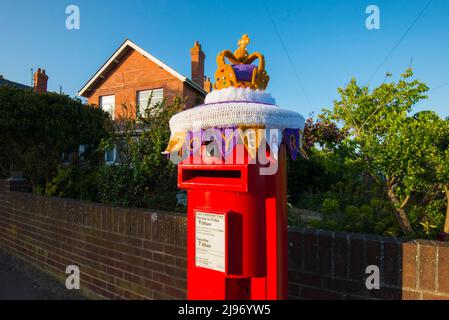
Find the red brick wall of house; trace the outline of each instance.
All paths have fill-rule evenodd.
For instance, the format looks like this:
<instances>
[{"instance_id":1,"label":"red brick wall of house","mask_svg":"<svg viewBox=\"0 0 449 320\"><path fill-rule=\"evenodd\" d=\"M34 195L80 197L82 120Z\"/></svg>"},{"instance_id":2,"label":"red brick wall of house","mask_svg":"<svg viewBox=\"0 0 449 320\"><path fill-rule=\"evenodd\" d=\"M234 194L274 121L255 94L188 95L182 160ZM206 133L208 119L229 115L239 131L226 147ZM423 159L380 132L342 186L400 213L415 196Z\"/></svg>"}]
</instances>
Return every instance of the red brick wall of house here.
<instances>
[{"instance_id":1,"label":"red brick wall of house","mask_svg":"<svg viewBox=\"0 0 449 320\"><path fill-rule=\"evenodd\" d=\"M180 80L145 57L137 51L130 49L124 56L120 58L120 63L114 68L109 73L105 78L90 94L88 98L88 102L95 105L99 105L99 97L105 95L115 95L115 117L117 118L128 115L135 116L136 99L137 91L162 88L164 91L164 97L170 102L174 97L178 96L182 97L189 96L189 99L185 107L190 107L194 105L192 98L193 94L198 95L198 92L193 90L190 86ZM121 107L125 104L128 106L128 111Z\"/></svg>"},{"instance_id":2,"label":"red brick wall of house","mask_svg":"<svg viewBox=\"0 0 449 320\"><path fill-rule=\"evenodd\" d=\"M105 205L52 197L46 197L25 193L26 184L19 181L0 180L0 247L27 261L64 282L67 276L64 271L68 265L79 265L81 273L81 289L87 297L113 299L182 299L186 297L186 215L138 209L126 209ZM449 299L449 243L434 241L412 240L347 233L291 228L289 232L289 298L294 299ZM365 285L366 277L365 270L367 265L378 265L380 272L380 289L368 290Z\"/></svg>"},{"instance_id":3,"label":"red brick wall of house","mask_svg":"<svg viewBox=\"0 0 449 320\"><path fill-rule=\"evenodd\" d=\"M185 83L184 84L184 91L185 105L186 108L190 108L201 104L204 102L204 97L198 93L198 91L192 88L189 84Z\"/></svg>"}]
</instances>

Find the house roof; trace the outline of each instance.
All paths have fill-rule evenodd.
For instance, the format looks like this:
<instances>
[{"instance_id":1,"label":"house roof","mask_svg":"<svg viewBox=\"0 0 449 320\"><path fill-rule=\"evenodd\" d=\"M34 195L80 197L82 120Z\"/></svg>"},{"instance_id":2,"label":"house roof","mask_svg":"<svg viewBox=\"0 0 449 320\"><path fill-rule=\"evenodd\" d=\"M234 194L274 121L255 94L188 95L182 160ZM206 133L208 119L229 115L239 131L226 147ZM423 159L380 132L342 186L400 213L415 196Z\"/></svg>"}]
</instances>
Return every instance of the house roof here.
<instances>
[{"instance_id":1,"label":"house roof","mask_svg":"<svg viewBox=\"0 0 449 320\"><path fill-rule=\"evenodd\" d=\"M21 89L31 89L31 87L23 84L11 81L4 78L2 77L4 76L0 76L0 86L7 85L8 85Z\"/></svg>"},{"instance_id":2,"label":"house roof","mask_svg":"<svg viewBox=\"0 0 449 320\"><path fill-rule=\"evenodd\" d=\"M103 79L108 72L120 62L120 58L131 48L138 52L180 80L180 81L185 82L202 94L205 95L208 93L196 83L190 79L180 74L176 71L131 41L132 40L127 39L89 80L80 90L78 93L79 96L85 96L97 83Z\"/></svg>"}]
</instances>

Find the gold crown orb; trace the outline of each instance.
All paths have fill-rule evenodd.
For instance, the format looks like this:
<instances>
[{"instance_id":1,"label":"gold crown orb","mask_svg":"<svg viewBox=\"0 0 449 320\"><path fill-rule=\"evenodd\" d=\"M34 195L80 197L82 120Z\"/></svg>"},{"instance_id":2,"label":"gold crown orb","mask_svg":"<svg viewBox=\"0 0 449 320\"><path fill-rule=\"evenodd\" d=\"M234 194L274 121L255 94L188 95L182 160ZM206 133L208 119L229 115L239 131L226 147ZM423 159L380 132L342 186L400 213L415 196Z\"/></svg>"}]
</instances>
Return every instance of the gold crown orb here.
<instances>
[{"instance_id":1,"label":"gold crown orb","mask_svg":"<svg viewBox=\"0 0 449 320\"><path fill-rule=\"evenodd\" d=\"M249 54L246 48L250 42L250 38L245 33L238 42L238 47L233 54L230 50L225 50L219 53L216 59L218 67L215 73L215 81L214 88L218 90L230 87L245 88L247 87L253 89L265 90L269 81L269 77L265 69L265 61L264 57L261 53L257 52ZM259 65L254 65L251 63L259 59ZM231 64L226 63L225 59L228 59Z\"/></svg>"}]
</instances>

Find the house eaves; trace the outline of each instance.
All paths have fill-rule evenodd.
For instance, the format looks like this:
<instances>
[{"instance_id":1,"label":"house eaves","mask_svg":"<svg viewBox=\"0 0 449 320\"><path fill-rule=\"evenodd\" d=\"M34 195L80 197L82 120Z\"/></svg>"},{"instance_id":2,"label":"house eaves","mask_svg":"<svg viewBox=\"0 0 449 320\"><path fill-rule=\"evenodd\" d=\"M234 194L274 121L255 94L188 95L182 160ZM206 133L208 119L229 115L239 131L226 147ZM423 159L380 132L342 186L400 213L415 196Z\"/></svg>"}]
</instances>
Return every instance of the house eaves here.
<instances>
[{"instance_id":1,"label":"house eaves","mask_svg":"<svg viewBox=\"0 0 449 320\"><path fill-rule=\"evenodd\" d=\"M197 84L190 79L180 74L170 67L131 41L132 40L127 39L113 54L79 91L78 94L80 96L86 97L88 94L97 83L100 80L105 78L107 73L120 62L120 59L130 48L138 52L160 67L168 72L180 80L180 81L185 82L198 91L202 94L206 96L207 92Z\"/></svg>"}]
</instances>

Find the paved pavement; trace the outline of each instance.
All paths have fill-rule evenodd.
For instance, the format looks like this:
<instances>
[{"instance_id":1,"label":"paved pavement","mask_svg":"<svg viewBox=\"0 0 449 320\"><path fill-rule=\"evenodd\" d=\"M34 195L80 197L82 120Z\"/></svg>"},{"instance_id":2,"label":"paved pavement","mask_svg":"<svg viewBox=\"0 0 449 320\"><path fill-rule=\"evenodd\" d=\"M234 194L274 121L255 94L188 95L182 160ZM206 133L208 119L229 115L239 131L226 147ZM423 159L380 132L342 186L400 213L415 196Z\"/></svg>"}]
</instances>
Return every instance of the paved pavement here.
<instances>
[{"instance_id":1,"label":"paved pavement","mask_svg":"<svg viewBox=\"0 0 449 320\"><path fill-rule=\"evenodd\" d=\"M75 300L84 299L76 290L71 291L66 289L65 286L53 278L0 249L0 300Z\"/></svg>"}]
</instances>

